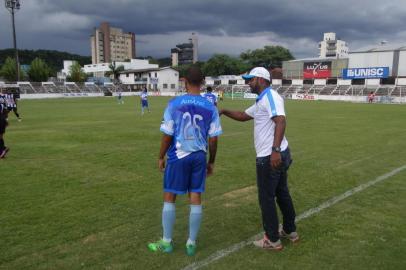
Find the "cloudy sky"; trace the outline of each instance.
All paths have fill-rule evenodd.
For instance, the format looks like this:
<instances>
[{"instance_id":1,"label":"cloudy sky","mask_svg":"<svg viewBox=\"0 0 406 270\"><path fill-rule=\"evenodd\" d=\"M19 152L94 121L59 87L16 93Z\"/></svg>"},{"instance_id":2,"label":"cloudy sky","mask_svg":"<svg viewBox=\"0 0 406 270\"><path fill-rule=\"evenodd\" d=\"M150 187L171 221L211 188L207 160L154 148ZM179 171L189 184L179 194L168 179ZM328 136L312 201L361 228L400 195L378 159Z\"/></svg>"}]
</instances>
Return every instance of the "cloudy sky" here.
<instances>
[{"instance_id":1,"label":"cloudy sky","mask_svg":"<svg viewBox=\"0 0 406 270\"><path fill-rule=\"evenodd\" d=\"M93 28L99 26L100 22L107 21L116 26L135 33L137 41L137 56L169 57L171 48L180 43L186 42L193 31L199 36L199 58L205 60L215 53L224 53L235 56L246 50L260 48L266 45L280 45L289 49L296 58L318 56L317 44L322 38L323 32L336 32L339 38L348 42L351 51L379 43L382 39L393 45L406 44L406 0L245 0L90 0L21 0L21 9L16 15L18 47L25 49L51 49L86 55L90 55L90 36ZM12 47L11 17L1 2L0 9L0 49Z\"/></svg>"}]
</instances>

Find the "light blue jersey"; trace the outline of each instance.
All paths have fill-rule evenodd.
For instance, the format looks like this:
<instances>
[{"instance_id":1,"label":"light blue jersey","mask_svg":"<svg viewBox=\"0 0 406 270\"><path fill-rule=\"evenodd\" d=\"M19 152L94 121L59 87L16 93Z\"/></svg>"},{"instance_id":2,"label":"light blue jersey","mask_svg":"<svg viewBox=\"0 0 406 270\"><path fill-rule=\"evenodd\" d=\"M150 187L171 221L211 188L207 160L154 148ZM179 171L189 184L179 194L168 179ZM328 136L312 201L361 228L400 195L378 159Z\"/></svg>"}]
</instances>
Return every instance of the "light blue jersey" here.
<instances>
[{"instance_id":1,"label":"light blue jersey","mask_svg":"<svg viewBox=\"0 0 406 270\"><path fill-rule=\"evenodd\" d=\"M203 97L199 95L192 95L188 94L174 98L170 101L164 113L164 117L160 129L164 133L173 137L171 145L167 152L168 158L168 162L184 158L185 157L194 152L202 151L207 152L207 141L208 137L214 137L222 134L222 130L219 116L217 108L213 104Z\"/></svg>"},{"instance_id":2,"label":"light blue jersey","mask_svg":"<svg viewBox=\"0 0 406 270\"><path fill-rule=\"evenodd\" d=\"M141 100L145 101L143 100L147 101L148 100L148 96L147 92L143 92L140 94Z\"/></svg>"},{"instance_id":3,"label":"light blue jersey","mask_svg":"<svg viewBox=\"0 0 406 270\"><path fill-rule=\"evenodd\" d=\"M205 98L216 106L217 106L217 98L214 94L207 92L209 93L206 93L202 96Z\"/></svg>"}]
</instances>

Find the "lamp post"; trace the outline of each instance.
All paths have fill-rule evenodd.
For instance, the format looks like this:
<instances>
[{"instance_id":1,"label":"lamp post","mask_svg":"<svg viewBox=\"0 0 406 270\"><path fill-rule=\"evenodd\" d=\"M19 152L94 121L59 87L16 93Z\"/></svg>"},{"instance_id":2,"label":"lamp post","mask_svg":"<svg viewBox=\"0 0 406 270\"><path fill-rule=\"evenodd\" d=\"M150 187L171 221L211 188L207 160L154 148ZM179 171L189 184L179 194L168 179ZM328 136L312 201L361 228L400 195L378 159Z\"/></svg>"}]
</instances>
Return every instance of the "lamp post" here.
<instances>
[{"instance_id":1,"label":"lamp post","mask_svg":"<svg viewBox=\"0 0 406 270\"><path fill-rule=\"evenodd\" d=\"M5 0L5 6L10 12L12 16L13 37L14 48L15 52L16 70L16 81L19 81L20 77L19 60L17 47L16 36L15 25L15 21L14 16L15 12L19 10L21 5L19 0Z\"/></svg>"}]
</instances>

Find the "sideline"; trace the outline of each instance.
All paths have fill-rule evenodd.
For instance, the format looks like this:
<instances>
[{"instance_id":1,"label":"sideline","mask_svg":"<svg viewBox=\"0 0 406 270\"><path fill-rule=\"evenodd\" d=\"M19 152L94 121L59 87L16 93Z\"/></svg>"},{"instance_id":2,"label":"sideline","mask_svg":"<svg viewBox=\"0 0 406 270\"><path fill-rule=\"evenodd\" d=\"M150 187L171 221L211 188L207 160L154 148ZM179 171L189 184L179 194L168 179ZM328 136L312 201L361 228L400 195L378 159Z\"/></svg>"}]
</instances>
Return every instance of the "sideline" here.
<instances>
[{"instance_id":1,"label":"sideline","mask_svg":"<svg viewBox=\"0 0 406 270\"><path fill-rule=\"evenodd\" d=\"M330 207L347 198L370 187L391 177L406 169L406 165L397 168L368 182L351 189L340 195L334 197L328 200L316 207L308 210L296 217L296 222L307 218L325 209ZM181 269L184 270L194 270L202 268L235 252L238 251L246 246L251 244L253 240L260 238L264 234L261 232L253 237L224 249L218 251L214 253L205 259L198 261L187 266Z\"/></svg>"}]
</instances>

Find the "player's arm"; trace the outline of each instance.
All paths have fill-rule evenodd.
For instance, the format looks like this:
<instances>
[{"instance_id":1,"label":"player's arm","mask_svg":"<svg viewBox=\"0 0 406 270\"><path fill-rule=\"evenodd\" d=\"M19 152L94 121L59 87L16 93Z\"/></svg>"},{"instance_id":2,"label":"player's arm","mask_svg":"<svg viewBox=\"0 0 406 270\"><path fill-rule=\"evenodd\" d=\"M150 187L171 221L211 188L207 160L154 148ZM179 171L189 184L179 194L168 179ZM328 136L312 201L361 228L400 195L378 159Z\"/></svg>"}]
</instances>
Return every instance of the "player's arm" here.
<instances>
[{"instance_id":1,"label":"player's arm","mask_svg":"<svg viewBox=\"0 0 406 270\"><path fill-rule=\"evenodd\" d=\"M161 145L159 153L158 166L159 170L163 172L165 168L165 156L170 146L173 137L169 135L165 134L163 134L161 141Z\"/></svg>"},{"instance_id":2,"label":"player's arm","mask_svg":"<svg viewBox=\"0 0 406 270\"><path fill-rule=\"evenodd\" d=\"M246 121L254 119L246 113L241 111L233 111L225 109L221 109L219 112L220 115L224 114L225 115L230 118L239 121Z\"/></svg>"},{"instance_id":3,"label":"player's arm","mask_svg":"<svg viewBox=\"0 0 406 270\"><path fill-rule=\"evenodd\" d=\"M215 160L217 151L217 147L218 137L216 136L214 137L210 137L208 141L209 147L209 160L207 166L207 176L209 176L213 174Z\"/></svg>"},{"instance_id":4,"label":"player's arm","mask_svg":"<svg viewBox=\"0 0 406 270\"><path fill-rule=\"evenodd\" d=\"M284 136L286 125L286 120L285 116L281 115L272 118L272 120L275 124L275 128L274 137L273 147L278 147L279 149ZM278 152L272 151L271 158L271 166L274 168L278 168L281 164L282 163L281 154Z\"/></svg>"}]
</instances>

